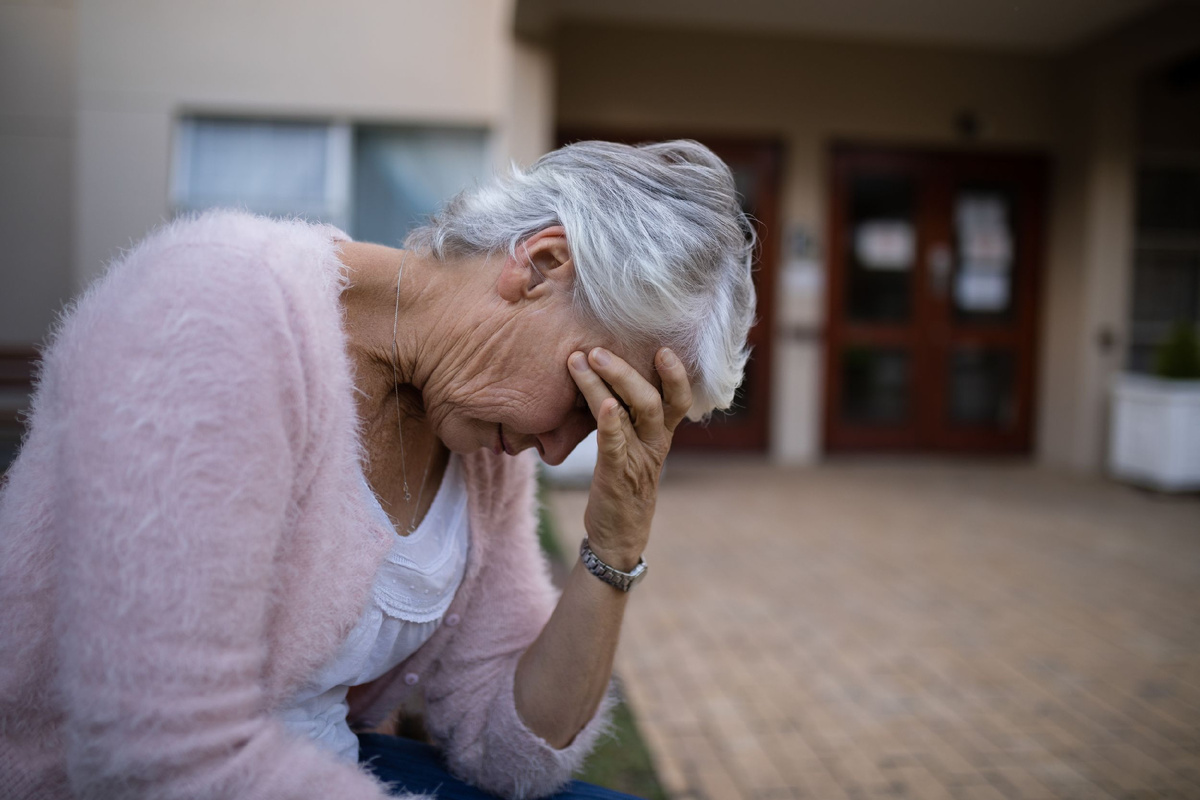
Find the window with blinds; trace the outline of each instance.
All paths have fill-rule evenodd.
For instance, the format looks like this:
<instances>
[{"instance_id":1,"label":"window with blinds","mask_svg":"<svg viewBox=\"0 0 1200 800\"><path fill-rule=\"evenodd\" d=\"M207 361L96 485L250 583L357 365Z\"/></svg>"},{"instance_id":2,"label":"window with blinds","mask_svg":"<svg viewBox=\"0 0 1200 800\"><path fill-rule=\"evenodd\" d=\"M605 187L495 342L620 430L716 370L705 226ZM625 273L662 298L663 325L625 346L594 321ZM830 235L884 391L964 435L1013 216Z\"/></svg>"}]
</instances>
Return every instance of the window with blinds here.
<instances>
[{"instance_id":1,"label":"window with blinds","mask_svg":"<svg viewBox=\"0 0 1200 800\"><path fill-rule=\"evenodd\" d=\"M408 232L461 190L483 179L488 175L487 134L483 129L356 124L344 122L252 119L214 116L188 116L178 123L171 193L176 214L216 207L235 207L271 216L297 216L338 225L357 239L397 246Z\"/></svg>"},{"instance_id":2,"label":"window with blinds","mask_svg":"<svg viewBox=\"0 0 1200 800\"><path fill-rule=\"evenodd\" d=\"M1141 85L1139 119L1140 129L1134 269L1128 362L1132 371L1152 372L1156 351L1177 322L1200 326L1200 52L1148 77Z\"/></svg>"}]
</instances>

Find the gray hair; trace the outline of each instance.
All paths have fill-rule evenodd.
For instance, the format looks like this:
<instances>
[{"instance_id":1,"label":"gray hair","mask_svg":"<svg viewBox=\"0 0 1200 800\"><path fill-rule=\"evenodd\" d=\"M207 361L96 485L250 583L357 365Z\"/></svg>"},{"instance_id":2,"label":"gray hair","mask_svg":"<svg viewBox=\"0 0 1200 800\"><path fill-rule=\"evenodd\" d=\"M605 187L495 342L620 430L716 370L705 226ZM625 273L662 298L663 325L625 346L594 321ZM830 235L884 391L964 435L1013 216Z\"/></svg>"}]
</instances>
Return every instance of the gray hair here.
<instances>
[{"instance_id":1,"label":"gray hair","mask_svg":"<svg viewBox=\"0 0 1200 800\"><path fill-rule=\"evenodd\" d=\"M750 353L745 341L754 316L755 298L751 272L755 240L754 228L741 210L732 172L712 151L695 141L682 140L633 146L597 141L574 143L546 155L524 171L514 164L510 173L459 194L425 225L409 233L405 246L431 253L438 258L506 252L516 258L519 244L545 228L563 226L575 269L575 302L578 310L619 340L668 345L684 361L693 385L692 419L704 419L714 410L730 407Z\"/></svg>"}]
</instances>

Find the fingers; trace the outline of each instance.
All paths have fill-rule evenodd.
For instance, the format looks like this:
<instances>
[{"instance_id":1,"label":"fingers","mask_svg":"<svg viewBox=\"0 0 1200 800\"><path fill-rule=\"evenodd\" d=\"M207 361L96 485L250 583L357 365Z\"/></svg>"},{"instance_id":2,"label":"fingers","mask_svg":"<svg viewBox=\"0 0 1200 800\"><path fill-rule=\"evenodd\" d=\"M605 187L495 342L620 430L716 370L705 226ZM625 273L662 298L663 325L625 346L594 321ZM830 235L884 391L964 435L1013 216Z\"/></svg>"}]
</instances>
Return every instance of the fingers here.
<instances>
[{"instance_id":1,"label":"fingers","mask_svg":"<svg viewBox=\"0 0 1200 800\"><path fill-rule=\"evenodd\" d=\"M598 445L603 453L608 456L617 456L626 443L623 419L626 415L620 403L613 395L605 381L592 369L586 356L582 353L578 352L572 354L568 361L571 374L587 402L592 415L595 419L598 433Z\"/></svg>"},{"instance_id":2,"label":"fingers","mask_svg":"<svg viewBox=\"0 0 1200 800\"><path fill-rule=\"evenodd\" d=\"M602 415L602 405L605 400L614 398L605 381L595 372L591 368L585 354L577 352L571 355L568 361L572 377L582 393L589 407L591 413L599 425Z\"/></svg>"},{"instance_id":3,"label":"fingers","mask_svg":"<svg viewBox=\"0 0 1200 800\"><path fill-rule=\"evenodd\" d=\"M685 366L668 347L660 348L656 356L656 367L662 381L662 390L664 423L669 431L673 431L686 415L692 404L692 392Z\"/></svg>"},{"instance_id":4,"label":"fingers","mask_svg":"<svg viewBox=\"0 0 1200 800\"><path fill-rule=\"evenodd\" d=\"M570 360L572 373L581 389L598 424L601 419L601 404L606 398L616 396L628 407L631 420L639 438L649 441L661 434L663 428L672 433L686 415L693 402L692 390L685 366L669 348L663 347L656 353L654 366L662 382L662 394L626 362L603 348L593 348L585 357L583 353L573 353Z\"/></svg>"},{"instance_id":5,"label":"fingers","mask_svg":"<svg viewBox=\"0 0 1200 800\"><path fill-rule=\"evenodd\" d=\"M589 363L611 388L613 392L628 408L631 420L639 438L647 442L656 440L662 435L664 422L661 396L654 386L625 361L603 348L593 348L589 353Z\"/></svg>"},{"instance_id":6,"label":"fingers","mask_svg":"<svg viewBox=\"0 0 1200 800\"><path fill-rule=\"evenodd\" d=\"M620 461L625 451L625 427L623 419L626 415L619 402L611 395L600 404L600 413L596 415L598 435L597 439L598 447L602 454Z\"/></svg>"}]
</instances>

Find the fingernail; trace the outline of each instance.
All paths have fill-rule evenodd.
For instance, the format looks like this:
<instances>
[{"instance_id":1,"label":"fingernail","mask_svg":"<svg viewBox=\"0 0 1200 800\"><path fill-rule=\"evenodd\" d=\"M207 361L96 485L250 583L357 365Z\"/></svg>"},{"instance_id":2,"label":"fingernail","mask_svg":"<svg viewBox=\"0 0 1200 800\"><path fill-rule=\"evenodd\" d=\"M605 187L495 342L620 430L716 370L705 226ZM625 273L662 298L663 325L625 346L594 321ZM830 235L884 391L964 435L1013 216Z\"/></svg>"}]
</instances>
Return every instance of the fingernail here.
<instances>
[{"instance_id":1,"label":"fingernail","mask_svg":"<svg viewBox=\"0 0 1200 800\"><path fill-rule=\"evenodd\" d=\"M610 354L604 348L595 348L591 351L591 355L595 362L599 366L607 366L610 362Z\"/></svg>"},{"instance_id":2,"label":"fingernail","mask_svg":"<svg viewBox=\"0 0 1200 800\"><path fill-rule=\"evenodd\" d=\"M669 368L675 366L677 362L677 359L673 352L669 349L664 349L661 354L660 359L662 365Z\"/></svg>"},{"instance_id":3,"label":"fingernail","mask_svg":"<svg viewBox=\"0 0 1200 800\"><path fill-rule=\"evenodd\" d=\"M586 357L581 353L574 353L570 359L570 363L573 369L580 372L586 372L589 368Z\"/></svg>"}]
</instances>

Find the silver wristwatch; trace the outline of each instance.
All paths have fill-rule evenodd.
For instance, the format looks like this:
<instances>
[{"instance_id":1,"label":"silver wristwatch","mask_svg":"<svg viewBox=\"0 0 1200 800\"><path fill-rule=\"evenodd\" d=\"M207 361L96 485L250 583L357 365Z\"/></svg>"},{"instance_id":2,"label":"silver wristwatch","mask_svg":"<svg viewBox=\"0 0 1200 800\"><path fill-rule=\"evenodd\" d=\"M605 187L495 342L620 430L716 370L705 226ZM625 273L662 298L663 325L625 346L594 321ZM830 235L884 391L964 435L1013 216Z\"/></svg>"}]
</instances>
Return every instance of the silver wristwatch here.
<instances>
[{"instance_id":1,"label":"silver wristwatch","mask_svg":"<svg viewBox=\"0 0 1200 800\"><path fill-rule=\"evenodd\" d=\"M619 570L605 563L590 549L588 536L581 541L580 556L583 564L591 573L605 582L624 592L628 592L639 582L644 578L648 568L644 559L640 558L637 565L629 573Z\"/></svg>"}]
</instances>

